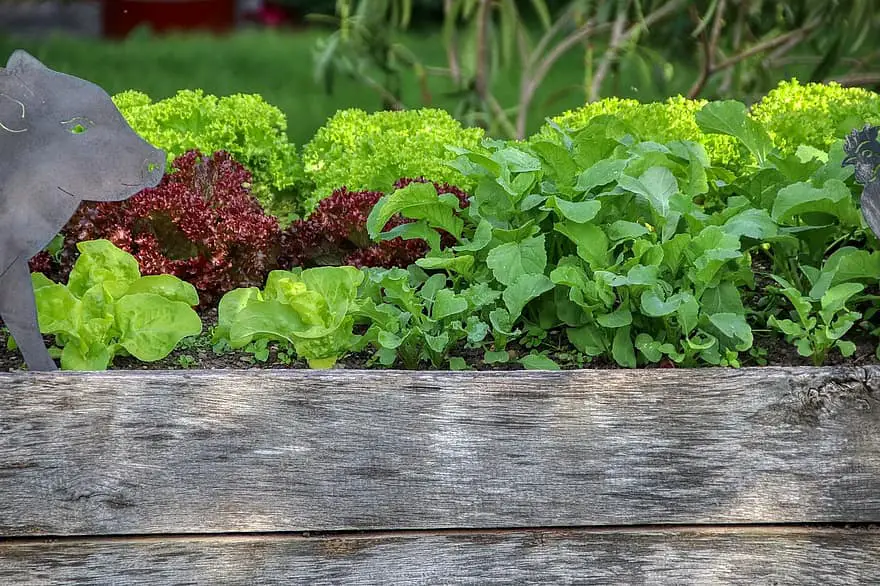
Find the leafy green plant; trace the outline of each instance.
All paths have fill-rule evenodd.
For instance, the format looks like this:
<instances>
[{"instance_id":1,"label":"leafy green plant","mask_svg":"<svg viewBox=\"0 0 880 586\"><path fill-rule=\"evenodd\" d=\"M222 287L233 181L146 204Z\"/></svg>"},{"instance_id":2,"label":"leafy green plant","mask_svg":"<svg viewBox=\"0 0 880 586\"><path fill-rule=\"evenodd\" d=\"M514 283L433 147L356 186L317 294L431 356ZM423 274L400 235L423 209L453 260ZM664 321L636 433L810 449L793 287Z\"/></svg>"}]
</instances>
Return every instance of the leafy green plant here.
<instances>
[{"instance_id":1,"label":"leafy green plant","mask_svg":"<svg viewBox=\"0 0 880 586\"><path fill-rule=\"evenodd\" d=\"M306 360L311 368L331 368L345 354L356 347L359 337L353 333L357 291L364 277L363 273L354 267L340 267L322 267L288 271L278 270L270 272L263 290L253 287L236 289L223 296L218 307L218 324L212 335L213 343L225 342L232 349L248 349L256 355L263 351L270 340L289 341L298 356Z\"/></svg>"},{"instance_id":2,"label":"leafy green plant","mask_svg":"<svg viewBox=\"0 0 880 586\"><path fill-rule=\"evenodd\" d=\"M741 249L740 237L753 225L745 215L723 225L715 225L694 200L708 192L713 171L703 148L693 141L635 142L613 118L603 117L566 140L525 143L486 141L483 151L460 149L454 167L477 182L469 208L460 211L454 198L438 197L432 186L424 184L395 192L379 200L367 224L372 238L421 237L435 229L454 235L458 245L442 250L435 235L429 254L416 263L422 268L441 269L457 275L463 283L482 283L501 295L498 305L487 314L494 345L488 360L498 361L507 344L532 323L543 329L564 328L572 345L588 356L610 355L621 366L636 367L638 349L644 361L657 362L665 356L687 365L698 359L720 365L751 346L752 336L737 287L753 283L748 257ZM382 222L395 212L416 221L381 234Z\"/></svg>"},{"instance_id":3,"label":"leafy green plant","mask_svg":"<svg viewBox=\"0 0 880 586\"><path fill-rule=\"evenodd\" d=\"M836 141L843 138L854 128L880 122L880 94L859 87L843 87L837 83L800 83L796 78L780 83L750 109L749 115L765 128L776 147L784 154L793 154L799 147L807 146L827 152Z\"/></svg>"},{"instance_id":4,"label":"leafy green plant","mask_svg":"<svg viewBox=\"0 0 880 586\"><path fill-rule=\"evenodd\" d=\"M169 169L173 160L188 151L197 150L209 156L217 151L226 151L253 174L253 184L250 188L265 210L286 221L289 216L302 214L304 201L300 192L304 189L302 163L298 156L296 148L287 138L287 122L285 114L256 94L236 94L219 97L207 94L202 90L180 90L174 96L154 102L146 94L136 91L126 91L112 97L114 102L133 129L146 140L167 152Z\"/></svg>"},{"instance_id":5,"label":"leafy green plant","mask_svg":"<svg viewBox=\"0 0 880 586\"><path fill-rule=\"evenodd\" d=\"M467 191L472 185L460 174L446 165L449 155L446 149L447 145L466 148L477 148L483 135L481 130L464 128L444 110L432 109L368 113L358 109L340 110L322 126L303 150L303 159L307 176L315 184L315 191L307 203L307 211L312 212L319 201L331 195L336 189L344 187L351 191L387 191L402 177L423 178L440 183L449 183Z\"/></svg>"},{"instance_id":6,"label":"leafy green plant","mask_svg":"<svg viewBox=\"0 0 880 586\"><path fill-rule=\"evenodd\" d=\"M871 253L846 246L830 256L821 269L805 266L801 268L809 286L808 294L802 293L801 288L776 275L770 276L779 284L778 290L789 302L793 309L790 313L793 319L770 316L767 325L785 335L787 341L794 343L800 355L811 358L814 365L821 365L830 351L836 349L845 357L852 356L857 346L851 341L842 339L862 317L862 313L852 309L865 287L864 281L876 283L880 268L880 252Z\"/></svg>"},{"instance_id":7,"label":"leafy green plant","mask_svg":"<svg viewBox=\"0 0 880 586\"><path fill-rule=\"evenodd\" d=\"M675 140L686 140L700 143L706 150L713 165L737 170L742 164L743 156L736 141L728 136L704 133L696 123L695 116L709 101L703 100L694 100L675 95L662 102L641 103L637 100L609 97L563 113L550 119L530 140L559 140L558 127L570 133L583 129L590 121L602 116L614 116L625 129L637 140L647 140L664 143Z\"/></svg>"},{"instance_id":8,"label":"leafy green plant","mask_svg":"<svg viewBox=\"0 0 880 586\"><path fill-rule=\"evenodd\" d=\"M375 359L384 366L391 366L399 361L407 369L416 369L424 360L437 369L447 364L451 367L461 364L461 358L449 355L461 343L473 348L482 346L490 328L486 317L501 294L484 284L478 284L456 291L455 278L449 279L446 274L438 273L429 276L415 265L408 270L398 268L386 269L366 269L368 280L363 292L363 302L357 313L369 326L362 341L376 348Z\"/></svg>"},{"instance_id":9,"label":"leafy green plant","mask_svg":"<svg viewBox=\"0 0 880 586\"><path fill-rule=\"evenodd\" d=\"M54 335L56 346L51 352L61 359L61 368L65 370L106 370L117 355L132 356L144 362L157 361L167 356L183 338L200 334L202 327L201 320L193 308L200 301L193 286L171 275L141 276L136 259L105 240L79 242L80 254L66 285L55 283L39 272L32 274L40 330L43 334Z\"/></svg>"}]
</instances>

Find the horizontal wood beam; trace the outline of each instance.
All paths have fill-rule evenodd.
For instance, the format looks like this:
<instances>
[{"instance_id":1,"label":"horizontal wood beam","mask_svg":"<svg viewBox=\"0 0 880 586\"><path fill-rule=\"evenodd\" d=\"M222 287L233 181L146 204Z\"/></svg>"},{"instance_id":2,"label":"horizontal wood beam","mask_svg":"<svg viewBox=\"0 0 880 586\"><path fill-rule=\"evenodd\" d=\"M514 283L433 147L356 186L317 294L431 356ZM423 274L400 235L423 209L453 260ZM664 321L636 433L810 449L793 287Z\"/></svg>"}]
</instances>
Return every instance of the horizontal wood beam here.
<instances>
[{"instance_id":1,"label":"horizontal wood beam","mask_svg":"<svg viewBox=\"0 0 880 586\"><path fill-rule=\"evenodd\" d=\"M132 534L686 524L880 522L880 388L877 368L668 369L543 372L252 371L110 371L102 373L19 373L0 376L0 536L124 535Z\"/></svg>"},{"instance_id":2,"label":"horizontal wood beam","mask_svg":"<svg viewBox=\"0 0 880 586\"><path fill-rule=\"evenodd\" d=\"M68 541L57 543L4 544L0 540L0 583L22 585L92 583L119 583L140 585L199 584L247 585L266 584L496 584L721 584L851 585L880 583L880 535L875 531L849 531L803 528L726 530L574 531L500 532L430 535L300 538L261 536L132 540Z\"/></svg>"}]
</instances>

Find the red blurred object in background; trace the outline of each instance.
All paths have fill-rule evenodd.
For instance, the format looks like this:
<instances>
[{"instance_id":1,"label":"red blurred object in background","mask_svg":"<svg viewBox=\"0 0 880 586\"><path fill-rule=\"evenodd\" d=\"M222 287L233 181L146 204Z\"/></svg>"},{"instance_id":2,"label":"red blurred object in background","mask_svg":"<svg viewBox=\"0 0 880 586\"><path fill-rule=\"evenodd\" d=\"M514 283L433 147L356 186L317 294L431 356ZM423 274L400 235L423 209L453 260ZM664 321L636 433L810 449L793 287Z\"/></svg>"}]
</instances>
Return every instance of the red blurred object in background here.
<instances>
[{"instance_id":1,"label":"red blurred object in background","mask_svg":"<svg viewBox=\"0 0 880 586\"><path fill-rule=\"evenodd\" d=\"M102 8L103 12L103 33L105 37L122 38L135 28L142 25L148 25L155 33L189 30L206 30L219 33L229 32L235 27L236 13L236 0L104 0Z\"/></svg>"}]
</instances>

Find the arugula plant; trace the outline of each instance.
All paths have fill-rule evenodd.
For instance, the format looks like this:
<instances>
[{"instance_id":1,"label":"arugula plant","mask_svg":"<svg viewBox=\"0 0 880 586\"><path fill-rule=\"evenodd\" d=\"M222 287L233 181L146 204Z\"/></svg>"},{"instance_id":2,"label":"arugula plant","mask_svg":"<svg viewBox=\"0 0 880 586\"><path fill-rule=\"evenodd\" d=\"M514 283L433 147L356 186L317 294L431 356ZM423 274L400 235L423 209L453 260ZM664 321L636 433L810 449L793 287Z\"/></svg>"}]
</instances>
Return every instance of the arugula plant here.
<instances>
[{"instance_id":1,"label":"arugula plant","mask_svg":"<svg viewBox=\"0 0 880 586\"><path fill-rule=\"evenodd\" d=\"M218 306L218 324L212 334L212 343L218 344L224 343L233 349L251 350L258 359L270 340L291 343L296 355L306 360L310 368L324 369L333 367L343 355L358 348L360 337L353 332L358 289L365 275L353 266L321 267L289 271L275 270L270 272L263 290L253 287L236 289L224 295Z\"/></svg>"},{"instance_id":2,"label":"arugula plant","mask_svg":"<svg viewBox=\"0 0 880 586\"><path fill-rule=\"evenodd\" d=\"M484 342L490 329L486 318L487 308L492 308L501 294L484 283L464 287L457 292L445 273L436 273L429 275L414 264L410 269L366 269L367 279L361 293L362 299L356 314L370 325L364 335L364 342L376 348L375 359L384 366L390 366L400 361L406 369L416 369L422 361L428 361L435 369L447 364L454 368L461 368L464 363L460 357L449 356L460 343L476 348Z\"/></svg>"},{"instance_id":3,"label":"arugula plant","mask_svg":"<svg viewBox=\"0 0 880 586\"><path fill-rule=\"evenodd\" d=\"M622 366L635 367L639 361L655 362L666 356L680 363L691 363L698 359L721 365L750 348L753 337L736 287L753 283L748 259L739 239L765 217L742 216L718 226L697 202L725 172L712 168L701 145L683 140L668 143L636 142L612 116L595 119L580 132L561 141L535 141L529 144L487 140L483 150L454 149L458 156L452 165L477 183L469 208L460 211L456 198L438 198L432 186L424 184L395 192L378 201L367 223L371 238L416 237L427 239L432 251L418 263L425 269L442 269L459 278L458 290L465 284L482 283L501 297L488 314L494 359L510 341L534 324L543 329L563 328L578 350L590 356L610 355ZM396 212L416 221L382 234L380 228ZM439 230L454 236L458 244L445 250L439 247Z\"/></svg>"},{"instance_id":4,"label":"arugula plant","mask_svg":"<svg viewBox=\"0 0 880 586\"><path fill-rule=\"evenodd\" d=\"M852 356L857 346L851 341L842 339L863 316L861 312L853 310L867 283L876 283L880 268L880 252L870 252L852 247L844 247L832 254L819 269L807 266L801 267L805 284L794 284L779 276L770 275L778 285L777 291L788 300L793 309L789 314L794 319L769 316L768 326L785 335L787 341L795 344L799 354L812 359L814 365L821 365L830 351L836 349L845 357Z\"/></svg>"},{"instance_id":5,"label":"arugula plant","mask_svg":"<svg viewBox=\"0 0 880 586\"><path fill-rule=\"evenodd\" d=\"M199 304L198 294L192 285L171 275L141 276L137 259L106 240L78 242L79 255L66 285L53 282L41 272L31 273L41 333L55 336L55 346L49 349L54 358L60 358L62 370L106 370L117 356L132 356L146 362L159 360L167 356L184 338L200 334L202 330L201 320L193 308Z\"/></svg>"}]
</instances>

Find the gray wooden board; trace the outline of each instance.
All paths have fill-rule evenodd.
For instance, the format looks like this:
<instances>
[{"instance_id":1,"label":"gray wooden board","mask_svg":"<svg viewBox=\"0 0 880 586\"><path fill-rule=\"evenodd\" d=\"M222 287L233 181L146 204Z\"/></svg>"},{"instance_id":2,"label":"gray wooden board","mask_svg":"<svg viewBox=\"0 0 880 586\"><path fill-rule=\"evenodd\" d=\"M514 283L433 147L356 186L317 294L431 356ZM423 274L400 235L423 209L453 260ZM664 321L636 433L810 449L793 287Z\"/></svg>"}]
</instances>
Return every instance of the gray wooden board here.
<instances>
[{"instance_id":1,"label":"gray wooden board","mask_svg":"<svg viewBox=\"0 0 880 586\"><path fill-rule=\"evenodd\" d=\"M880 584L880 534L868 532L813 530L757 530L735 531L531 532L341 538L303 538L241 537L131 541L93 541L0 545L0 583L21 585L50 584L126 584L171 586L181 584L229 585L306 584L475 584L661 584L834 585Z\"/></svg>"},{"instance_id":2,"label":"gray wooden board","mask_svg":"<svg viewBox=\"0 0 880 586\"><path fill-rule=\"evenodd\" d=\"M369 529L492 528L626 525L821 522L880 522L880 370L874 368L748 369L532 372L244 371L57 373L0 374L0 535L99 535Z\"/></svg>"}]
</instances>

